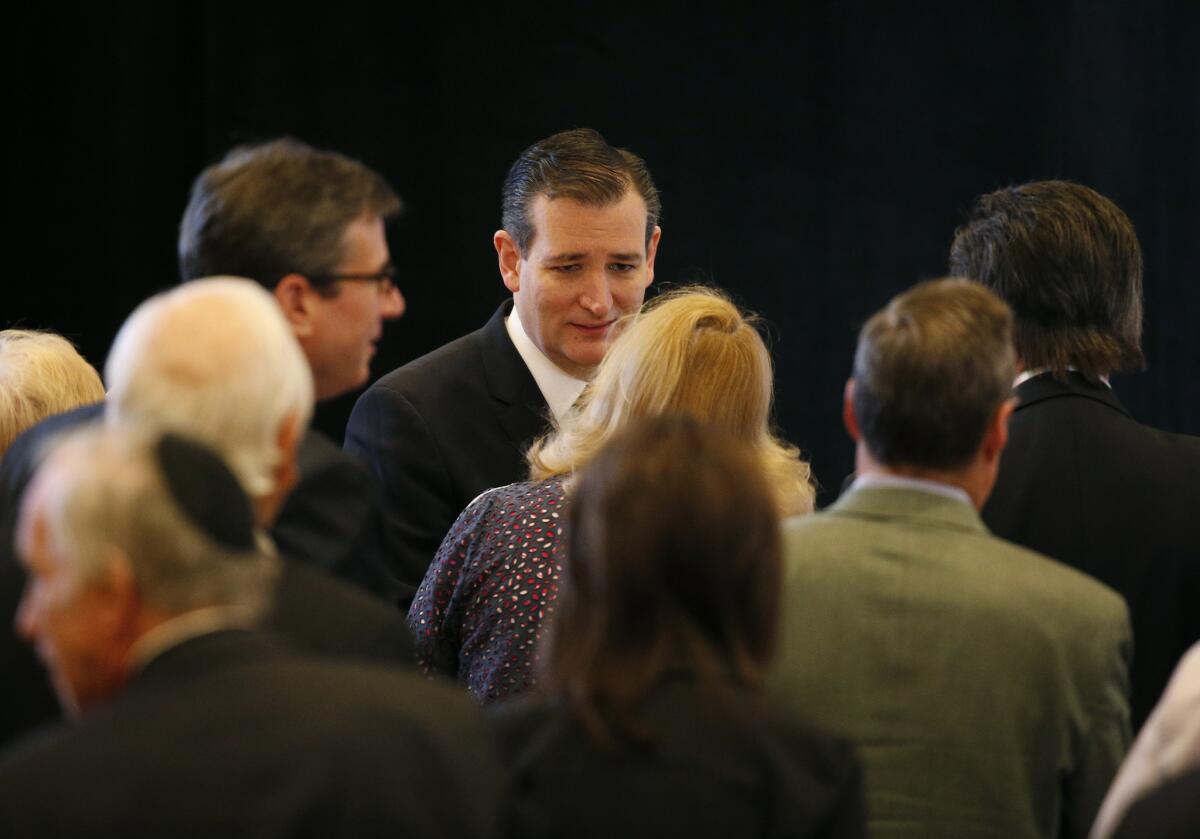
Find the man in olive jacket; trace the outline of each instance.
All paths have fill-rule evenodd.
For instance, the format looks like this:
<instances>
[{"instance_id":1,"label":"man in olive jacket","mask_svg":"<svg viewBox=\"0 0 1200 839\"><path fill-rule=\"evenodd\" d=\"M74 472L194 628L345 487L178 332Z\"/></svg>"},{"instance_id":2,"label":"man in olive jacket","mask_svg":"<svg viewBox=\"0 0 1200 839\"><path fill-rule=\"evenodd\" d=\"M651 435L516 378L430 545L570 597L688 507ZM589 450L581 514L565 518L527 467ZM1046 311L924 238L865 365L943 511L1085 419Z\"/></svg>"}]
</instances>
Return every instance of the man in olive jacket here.
<instances>
[{"instance_id":1,"label":"man in olive jacket","mask_svg":"<svg viewBox=\"0 0 1200 839\"><path fill-rule=\"evenodd\" d=\"M857 445L857 477L850 490L826 512L785 524L786 577L781 655L769 682L775 693L814 722L855 741L865 766L870 832L875 837L1085 837L1129 742L1128 675L1131 638L1126 606L1115 592L1075 570L990 535L977 513L990 492L1007 435L1014 357L1011 345L1012 314L1006 305L982 286L961 279L924 283L896 298L863 327L844 404L844 420Z\"/></svg>"}]
</instances>

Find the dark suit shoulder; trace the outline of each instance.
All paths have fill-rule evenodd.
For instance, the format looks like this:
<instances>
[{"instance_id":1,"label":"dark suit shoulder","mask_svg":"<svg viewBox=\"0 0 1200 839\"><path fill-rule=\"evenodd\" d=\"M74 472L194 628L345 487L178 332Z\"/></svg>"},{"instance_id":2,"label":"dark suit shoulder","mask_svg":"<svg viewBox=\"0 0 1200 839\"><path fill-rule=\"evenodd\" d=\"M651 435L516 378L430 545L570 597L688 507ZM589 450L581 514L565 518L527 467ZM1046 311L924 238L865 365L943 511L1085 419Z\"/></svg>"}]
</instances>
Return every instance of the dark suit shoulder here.
<instances>
[{"instance_id":1,"label":"dark suit shoulder","mask_svg":"<svg viewBox=\"0 0 1200 839\"><path fill-rule=\"evenodd\" d=\"M310 658L278 644L262 644L256 634L232 632L192 640L156 659L111 705L0 763L0 823L9 820L4 836L75 835L72 830L105 828L114 835L161 836L195 831L207 835L242 835L252 826L254 835L487 836L494 822L498 771L488 731L477 709L457 691L387 667ZM63 806L60 784L72 790L70 804Z\"/></svg>"},{"instance_id":2,"label":"dark suit shoulder","mask_svg":"<svg viewBox=\"0 0 1200 839\"><path fill-rule=\"evenodd\" d=\"M534 836L563 835L568 825L582 836L721 836L732 835L863 836L865 823L861 769L848 741L826 736L784 714L757 695L742 689L712 691L686 679L670 680L655 688L640 708L639 717L652 736L648 745L599 748L560 702L541 696L524 698L489 711L513 789L513 835Z\"/></svg>"},{"instance_id":3,"label":"dark suit shoulder","mask_svg":"<svg viewBox=\"0 0 1200 839\"><path fill-rule=\"evenodd\" d=\"M480 329L452 341L387 373L375 382L371 387L387 388L404 394L427 395L436 392L446 384L441 380L449 378L451 384L473 383L482 377L483 363L481 356L484 330Z\"/></svg>"},{"instance_id":4,"label":"dark suit shoulder","mask_svg":"<svg viewBox=\"0 0 1200 839\"><path fill-rule=\"evenodd\" d=\"M408 665L415 661L412 637L400 611L316 569L292 562L285 562L277 593L275 607L269 619L270 626L303 650L324 655L379 659Z\"/></svg>"}]
</instances>

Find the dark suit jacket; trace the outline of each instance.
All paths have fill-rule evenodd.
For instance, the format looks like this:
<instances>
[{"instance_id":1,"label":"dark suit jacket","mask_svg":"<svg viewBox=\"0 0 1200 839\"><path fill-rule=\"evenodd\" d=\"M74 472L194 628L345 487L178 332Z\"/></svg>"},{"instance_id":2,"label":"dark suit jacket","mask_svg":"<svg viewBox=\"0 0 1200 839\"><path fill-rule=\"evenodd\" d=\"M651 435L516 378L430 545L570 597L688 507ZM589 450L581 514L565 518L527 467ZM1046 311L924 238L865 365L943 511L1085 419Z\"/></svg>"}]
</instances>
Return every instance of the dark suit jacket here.
<instances>
[{"instance_id":1,"label":"dark suit jacket","mask_svg":"<svg viewBox=\"0 0 1200 839\"><path fill-rule=\"evenodd\" d=\"M299 481L284 503L270 532L283 556L320 568L392 603L411 599L412 587L401 583L392 567L393 557L387 543L388 529L381 491L376 481L357 459L348 455L319 431L310 429L301 441L298 453Z\"/></svg>"},{"instance_id":2,"label":"dark suit jacket","mask_svg":"<svg viewBox=\"0 0 1200 839\"><path fill-rule=\"evenodd\" d=\"M1056 559L1097 578L1122 594L1129 605L1134 635L1131 711L1135 728L1140 727L1158 699L1179 659L1200 636L1200 482L1200 438L1166 433L1135 422L1108 387L1091 385L1074 372L1064 384L1047 374L1025 381L1015 392L1020 401L1010 423L1010 439L1002 456L997 483L981 515L993 533Z\"/></svg>"},{"instance_id":3,"label":"dark suit jacket","mask_svg":"<svg viewBox=\"0 0 1200 839\"><path fill-rule=\"evenodd\" d=\"M492 708L508 778L510 836L535 837L721 837L861 837L866 835L861 771L848 743L818 734L788 718L752 692L729 685L719 694L678 673L654 690L641 709L641 720L657 737L649 748L621 747L608 752L595 747L584 730L559 704L539 696Z\"/></svg>"},{"instance_id":4,"label":"dark suit jacket","mask_svg":"<svg viewBox=\"0 0 1200 839\"><path fill-rule=\"evenodd\" d=\"M522 454L529 443L547 428L548 409L539 388L507 334L504 319L512 305L511 299L501 306L485 326L387 374L372 385L357 401L347 427L345 449L362 458L383 484L392 530L388 541L398 553L403 582L419 585L444 536L463 509L484 490L525 479L528 471Z\"/></svg>"},{"instance_id":5,"label":"dark suit jacket","mask_svg":"<svg viewBox=\"0 0 1200 839\"><path fill-rule=\"evenodd\" d=\"M412 637L399 610L323 571L347 559L346 547L321 530L327 524L334 526L328 518L317 518L307 525L311 541L302 536L306 526L298 517L316 505L305 501L284 505L294 513L285 525L285 543L303 548L298 559L281 547L284 566L270 625L302 649L321 654L377 658L408 665L415 661ZM104 406L94 405L47 419L16 439L0 464L0 610L0 671L5 677L6 714L0 714L0 746L42 722L59 718L60 712L42 667L28 646L14 635L12 620L24 583L24 573L16 561L13 539L20 499L35 470L46 442L58 433L100 419ZM301 481L293 491L323 499L328 495L320 479L329 470L321 470ZM350 462L348 468L332 471L359 473L364 480L371 480L358 463ZM326 441L339 460L352 460ZM355 509L355 501L344 501L344 509ZM328 555L313 547L326 546Z\"/></svg>"},{"instance_id":6,"label":"dark suit jacket","mask_svg":"<svg viewBox=\"0 0 1200 839\"><path fill-rule=\"evenodd\" d=\"M458 691L391 669L306 658L265 635L231 629L189 640L154 659L117 698L72 727L64 726L23 743L0 760L0 834L6 837L107 836L401 837L489 837L496 822L499 770L491 737L479 712Z\"/></svg>"}]
</instances>

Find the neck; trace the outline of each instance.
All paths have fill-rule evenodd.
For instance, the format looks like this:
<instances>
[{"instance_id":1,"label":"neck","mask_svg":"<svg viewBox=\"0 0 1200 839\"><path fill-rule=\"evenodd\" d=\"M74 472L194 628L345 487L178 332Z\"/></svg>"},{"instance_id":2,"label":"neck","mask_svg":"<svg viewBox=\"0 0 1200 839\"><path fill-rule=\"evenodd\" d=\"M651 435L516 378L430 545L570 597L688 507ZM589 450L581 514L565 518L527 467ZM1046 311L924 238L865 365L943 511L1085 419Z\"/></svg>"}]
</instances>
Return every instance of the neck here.
<instances>
[{"instance_id":1,"label":"neck","mask_svg":"<svg viewBox=\"0 0 1200 839\"><path fill-rule=\"evenodd\" d=\"M925 480L940 483L960 489L966 493L975 509L981 510L991 489L991 482L976 457L964 468L955 470L936 469L904 464L883 464L873 458L863 443L859 443L856 453L856 475L882 475Z\"/></svg>"}]
</instances>

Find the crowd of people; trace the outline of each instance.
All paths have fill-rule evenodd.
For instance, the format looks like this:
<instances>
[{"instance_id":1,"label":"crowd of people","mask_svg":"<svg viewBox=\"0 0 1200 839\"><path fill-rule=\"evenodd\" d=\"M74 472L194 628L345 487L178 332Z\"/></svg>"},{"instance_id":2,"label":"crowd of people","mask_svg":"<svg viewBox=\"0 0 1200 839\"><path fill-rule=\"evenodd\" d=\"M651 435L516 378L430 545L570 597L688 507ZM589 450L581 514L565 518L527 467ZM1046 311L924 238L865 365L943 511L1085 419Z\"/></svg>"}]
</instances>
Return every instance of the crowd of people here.
<instances>
[{"instance_id":1,"label":"crowd of people","mask_svg":"<svg viewBox=\"0 0 1200 839\"><path fill-rule=\"evenodd\" d=\"M360 162L289 139L237 148L196 177L179 230L180 284L141 303L117 332L101 378L68 341L47 332L0 331L0 610L12 620L0 643L8 709L0 722L0 835L465 836L1081 837L1194 836L1200 827L1200 537L1192 494L1200 485L1200 439L1143 426L1118 401L1109 377L1142 368L1142 255L1131 221L1113 202L1081 184L1044 180L985 193L950 240L948 278L917 283L864 321L841 408L857 461L836 502L817 512L811 467L772 424L774 365L755 318L717 288L681 285L646 302L661 238L659 195L644 161L587 128L537 141L509 169L494 246L507 297L484 327L384 375L358 397L341 446L308 426L316 403L365 386L383 325L406 309L384 230L401 201L381 176Z\"/></svg>"}]
</instances>

